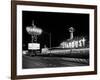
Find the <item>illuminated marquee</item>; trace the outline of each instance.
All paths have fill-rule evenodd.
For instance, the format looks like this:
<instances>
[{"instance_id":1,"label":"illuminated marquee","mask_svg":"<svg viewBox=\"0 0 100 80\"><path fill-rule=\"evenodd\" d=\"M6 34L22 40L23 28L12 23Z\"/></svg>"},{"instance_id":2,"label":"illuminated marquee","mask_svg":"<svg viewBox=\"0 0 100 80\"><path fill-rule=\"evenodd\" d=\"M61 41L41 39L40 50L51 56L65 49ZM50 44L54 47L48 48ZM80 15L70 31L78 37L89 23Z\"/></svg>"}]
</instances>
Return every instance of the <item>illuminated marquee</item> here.
<instances>
[{"instance_id":1,"label":"illuminated marquee","mask_svg":"<svg viewBox=\"0 0 100 80\"><path fill-rule=\"evenodd\" d=\"M28 49L31 50L36 50L40 49L40 44L38 43L28 43Z\"/></svg>"},{"instance_id":2,"label":"illuminated marquee","mask_svg":"<svg viewBox=\"0 0 100 80\"><path fill-rule=\"evenodd\" d=\"M67 42L63 42L60 44L62 48L74 48L85 47L85 45L86 39L85 38L78 40L74 40L70 42L65 41Z\"/></svg>"}]
</instances>

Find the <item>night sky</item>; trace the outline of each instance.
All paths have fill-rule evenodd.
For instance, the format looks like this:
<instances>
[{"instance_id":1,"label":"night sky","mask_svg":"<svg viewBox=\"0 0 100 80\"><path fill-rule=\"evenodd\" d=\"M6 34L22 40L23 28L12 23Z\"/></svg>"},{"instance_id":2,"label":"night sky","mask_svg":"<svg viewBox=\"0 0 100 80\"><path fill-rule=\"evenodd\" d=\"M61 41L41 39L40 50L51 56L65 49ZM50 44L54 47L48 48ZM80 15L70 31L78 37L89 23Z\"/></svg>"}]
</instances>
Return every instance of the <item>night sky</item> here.
<instances>
[{"instance_id":1,"label":"night sky","mask_svg":"<svg viewBox=\"0 0 100 80\"><path fill-rule=\"evenodd\" d=\"M50 45L49 41L50 43L49 39L50 37L49 33L51 33L51 45L52 47L56 47L59 46L60 43L65 40L70 38L70 34L68 30L68 28L73 27L75 28L74 37L87 36L89 37L89 14L83 14L67 13L63 13L43 12L27 11L23 11L22 14L22 20L23 24L22 22L23 30L22 28L23 40L24 48L27 49L27 46L30 41L31 44L31 36L27 33L26 28L27 26L31 26L32 24L32 20L34 20L34 24L38 27L42 29L43 31L42 36L41 34L38 38L38 41L37 42L41 43L42 47L46 44L48 48L49 46L50 48L49 43Z\"/></svg>"}]
</instances>

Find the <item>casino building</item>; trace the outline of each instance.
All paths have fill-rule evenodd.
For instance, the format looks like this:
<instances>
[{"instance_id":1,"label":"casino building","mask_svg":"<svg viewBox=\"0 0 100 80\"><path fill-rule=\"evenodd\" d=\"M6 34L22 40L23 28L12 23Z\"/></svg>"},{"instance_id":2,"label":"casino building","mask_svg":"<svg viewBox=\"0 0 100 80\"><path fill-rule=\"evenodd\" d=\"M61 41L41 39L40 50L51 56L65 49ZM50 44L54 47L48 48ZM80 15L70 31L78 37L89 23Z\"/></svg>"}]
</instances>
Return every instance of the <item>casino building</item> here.
<instances>
[{"instance_id":1,"label":"casino building","mask_svg":"<svg viewBox=\"0 0 100 80\"><path fill-rule=\"evenodd\" d=\"M84 58L88 59L89 57L89 42L87 38L82 36L83 37L75 37L74 39L74 29L75 28L71 27L69 29L70 34L70 38L66 40L61 42L58 47L56 47L46 48L48 47L42 48L42 54L41 52L42 55L57 56L66 56L72 58Z\"/></svg>"}]
</instances>

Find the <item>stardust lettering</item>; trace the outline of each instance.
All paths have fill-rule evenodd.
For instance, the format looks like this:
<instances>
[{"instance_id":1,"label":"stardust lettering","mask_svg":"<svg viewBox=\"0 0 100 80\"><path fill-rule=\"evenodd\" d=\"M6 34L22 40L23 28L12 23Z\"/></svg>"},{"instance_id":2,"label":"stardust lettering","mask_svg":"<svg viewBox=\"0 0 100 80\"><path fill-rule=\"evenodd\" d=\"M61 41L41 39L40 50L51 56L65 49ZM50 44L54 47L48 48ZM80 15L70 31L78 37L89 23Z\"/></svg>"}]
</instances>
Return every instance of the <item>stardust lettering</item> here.
<instances>
[{"instance_id":1,"label":"stardust lettering","mask_svg":"<svg viewBox=\"0 0 100 80\"><path fill-rule=\"evenodd\" d=\"M61 43L61 46L64 48L73 48L84 47L85 45L85 40L86 42L85 38L79 40L78 41L66 42Z\"/></svg>"}]
</instances>

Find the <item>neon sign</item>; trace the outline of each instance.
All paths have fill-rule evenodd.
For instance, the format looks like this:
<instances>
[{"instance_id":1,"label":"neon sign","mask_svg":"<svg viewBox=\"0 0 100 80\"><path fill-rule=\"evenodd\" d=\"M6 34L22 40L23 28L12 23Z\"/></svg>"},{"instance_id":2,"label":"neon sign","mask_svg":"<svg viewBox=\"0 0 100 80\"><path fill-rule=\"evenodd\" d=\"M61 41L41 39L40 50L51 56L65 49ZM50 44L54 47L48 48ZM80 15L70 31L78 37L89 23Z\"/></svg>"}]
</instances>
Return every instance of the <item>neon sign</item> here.
<instances>
[{"instance_id":1,"label":"neon sign","mask_svg":"<svg viewBox=\"0 0 100 80\"><path fill-rule=\"evenodd\" d=\"M85 44L86 40L87 39L83 38L79 40L74 40L70 42L65 41L67 42L63 42L59 45L63 48L74 48L85 47Z\"/></svg>"}]
</instances>

